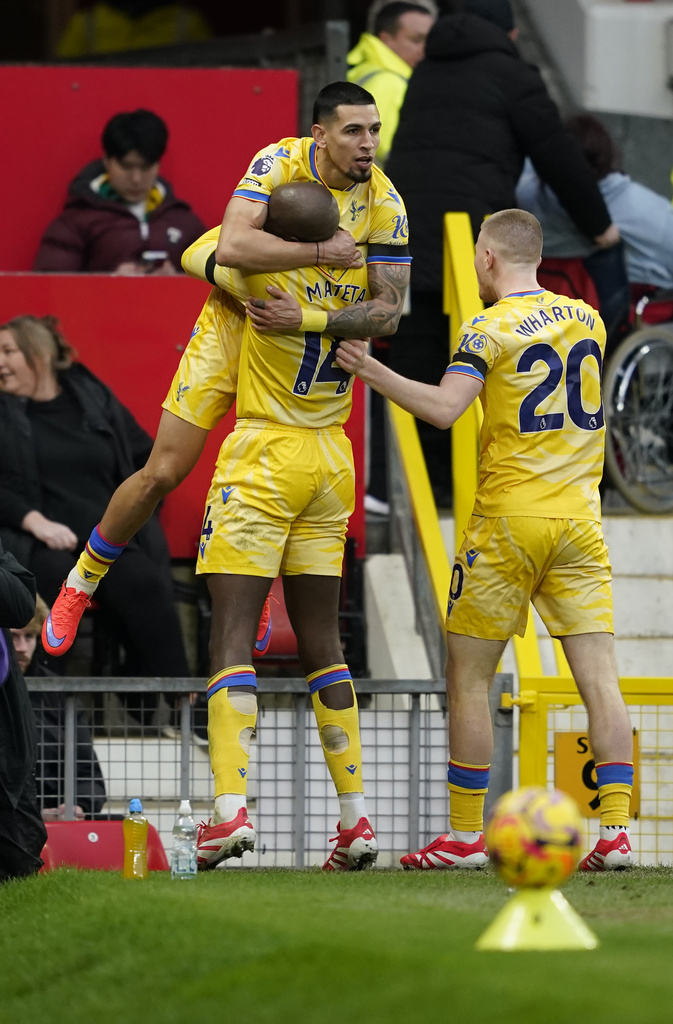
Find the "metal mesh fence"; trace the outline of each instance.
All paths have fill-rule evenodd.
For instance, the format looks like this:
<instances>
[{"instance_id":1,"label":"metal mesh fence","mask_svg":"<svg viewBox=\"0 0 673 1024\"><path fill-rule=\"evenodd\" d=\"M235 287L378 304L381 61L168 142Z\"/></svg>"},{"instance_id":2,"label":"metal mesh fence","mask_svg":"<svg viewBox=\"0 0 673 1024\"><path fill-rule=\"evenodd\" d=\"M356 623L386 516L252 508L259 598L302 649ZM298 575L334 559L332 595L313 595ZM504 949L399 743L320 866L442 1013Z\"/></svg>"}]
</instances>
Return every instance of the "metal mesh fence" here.
<instances>
[{"instance_id":1,"label":"metal mesh fence","mask_svg":"<svg viewBox=\"0 0 673 1024\"><path fill-rule=\"evenodd\" d=\"M157 829L167 850L179 800L189 796L196 820L207 819L212 812L214 793L206 736L204 713L179 691L187 685L203 690L201 680L27 679L38 722L38 778L43 806L51 817L123 817L131 797L140 797L149 820ZM382 867L397 864L401 854L425 844L448 828L448 804L446 782L446 716L442 706L443 680L372 682L357 680L367 810L377 832ZM225 866L307 866L323 864L331 848L329 841L339 817L339 805L325 763L304 679L262 679L260 685L258 721L249 763L248 806L258 834L257 849Z\"/></svg>"},{"instance_id":2,"label":"metal mesh fence","mask_svg":"<svg viewBox=\"0 0 673 1024\"><path fill-rule=\"evenodd\" d=\"M673 708L665 705L637 705L629 704L629 713L638 737L639 760L640 812L632 818L630 832L635 861L643 865L673 864ZM587 731L588 721L584 706L556 707L550 704L548 718L548 746L547 781L549 785L554 785L554 737L556 733ZM585 846L589 848L595 840L597 820L585 819Z\"/></svg>"}]
</instances>

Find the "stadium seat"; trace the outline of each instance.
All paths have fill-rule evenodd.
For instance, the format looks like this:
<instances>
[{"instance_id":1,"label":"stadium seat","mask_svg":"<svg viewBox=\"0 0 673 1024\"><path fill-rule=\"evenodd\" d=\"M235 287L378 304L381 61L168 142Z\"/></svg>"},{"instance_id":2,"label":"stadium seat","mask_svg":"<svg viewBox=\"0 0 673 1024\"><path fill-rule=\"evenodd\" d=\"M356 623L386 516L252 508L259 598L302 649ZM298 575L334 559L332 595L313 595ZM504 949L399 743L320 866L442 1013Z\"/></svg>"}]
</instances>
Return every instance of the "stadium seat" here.
<instances>
[{"instance_id":1,"label":"stadium seat","mask_svg":"<svg viewBox=\"0 0 673 1024\"><path fill-rule=\"evenodd\" d=\"M41 854L44 864L41 871L45 872L63 866L103 870L122 870L124 857L123 824L121 820L105 821L84 821L46 822L48 837ZM148 833L147 857L149 870L168 871L169 866L163 844L155 827L149 823Z\"/></svg>"}]
</instances>

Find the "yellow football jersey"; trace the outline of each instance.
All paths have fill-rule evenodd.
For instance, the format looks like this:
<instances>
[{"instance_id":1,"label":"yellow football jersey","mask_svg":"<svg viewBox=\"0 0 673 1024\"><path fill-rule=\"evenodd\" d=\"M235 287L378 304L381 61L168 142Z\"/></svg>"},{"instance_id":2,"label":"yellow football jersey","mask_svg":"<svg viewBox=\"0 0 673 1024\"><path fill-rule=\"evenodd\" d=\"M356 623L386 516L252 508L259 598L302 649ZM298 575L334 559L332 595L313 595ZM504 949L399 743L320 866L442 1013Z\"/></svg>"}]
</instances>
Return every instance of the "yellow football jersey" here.
<instances>
[{"instance_id":1,"label":"yellow football jersey","mask_svg":"<svg viewBox=\"0 0 673 1024\"><path fill-rule=\"evenodd\" d=\"M248 318L245 325L240 361L236 405L238 418L265 419L288 425L318 428L344 423L350 412L352 400L352 376L335 364L338 340L328 333L304 332L281 333L257 331ZM314 266L280 273L245 276L248 294L267 299L266 286L272 284L295 297L303 308L315 300L323 310L337 310L348 304L361 302L369 298L366 268L329 270Z\"/></svg>"},{"instance_id":2,"label":"yellow football jersey","mask_svg":"<svg viewBox=\"0 0 673 1024\"><path fill-rule=\"evenodd\" d=\"M370 180L354 184L345 189L329 189L338 202L340 213L340 227L349 231L366 256L368 244L377 244L405 246L409 243L406 211L401 198L386 175L374 164ZM317 167L318 148L312 137L287 138L260 151L254 158L233 194L233 196L268 204L270 194L278 185L291 181L318 181L324 184ZM409 266L411 259L408 255L386 257L372 257L372 261L389 263L398 261Z\"/></svg>"},{"instance_id":3,"label":"yellow football jersey","mask_svg":"<svg viewBox=\"0 0 673 1024\"><path fill-rule=\"evenodd\" d=\"M484 413L480 442L480 470L474 512L483 516L529 516L592 520L600 520L599 482L602 477L605 429L600 380L605 343L605 328L597 312L584 302L541 290L508 295L461 327L457 350L446 373L467 373L485 380L480 397Z\"/></svg>"}]
</instances>

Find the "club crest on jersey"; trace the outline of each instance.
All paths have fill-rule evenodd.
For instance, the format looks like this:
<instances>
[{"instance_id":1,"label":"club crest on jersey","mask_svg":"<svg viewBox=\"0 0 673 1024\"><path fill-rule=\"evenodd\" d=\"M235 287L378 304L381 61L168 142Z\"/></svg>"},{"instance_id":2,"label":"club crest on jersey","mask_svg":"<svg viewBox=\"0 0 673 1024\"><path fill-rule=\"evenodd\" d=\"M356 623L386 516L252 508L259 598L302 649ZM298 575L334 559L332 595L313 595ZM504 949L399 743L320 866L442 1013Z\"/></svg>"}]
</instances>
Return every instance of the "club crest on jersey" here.
<instances>
[{"instance_id":1,"label":"club crest on jersey","mask_svg":"<svg viewBox=\"0 0 673 1024\"><path fill-rule=\"evenodd\" d=\"M358 205L356 200L352 200L349 210L351 217L351 221L355 221L360 214L367 208L364 204Z\"/></svg>"},{"instance_id":2,"label":"club crest on jersey","mask_svg":"<svg viewBox=\"0 0 673 1024\"><path fill-rule=\"evenodd\" d=\"M487 342L486 337L478 332L470 333L466 333L462 335L458 347L458 351L465 351L475 353L481 352L485 349Z\"/></svg>"},{"instance_id":3,"label":"club crest on jersey","mask_svg":"<svg viewBox=\"0 0 673 1024\"><path fill-rule=\"evenodd\" d=\"M257 159L251 167L251 173L253 174L262 176L268 174L268 173L273 165L274 157L267 155Z\"/></svg>"},{"instance_id":4,"label":"club crest on jersey","mask_svg":"<svg viewBox=\"0 0 673 1024\"><path fill-rule=\"evenodd\" d=\"M188 390L190 390L190 385L184 384L183 382L179 382L177 389L176 399L178 403L185 395Z\"/></svg>"}]
</instances>

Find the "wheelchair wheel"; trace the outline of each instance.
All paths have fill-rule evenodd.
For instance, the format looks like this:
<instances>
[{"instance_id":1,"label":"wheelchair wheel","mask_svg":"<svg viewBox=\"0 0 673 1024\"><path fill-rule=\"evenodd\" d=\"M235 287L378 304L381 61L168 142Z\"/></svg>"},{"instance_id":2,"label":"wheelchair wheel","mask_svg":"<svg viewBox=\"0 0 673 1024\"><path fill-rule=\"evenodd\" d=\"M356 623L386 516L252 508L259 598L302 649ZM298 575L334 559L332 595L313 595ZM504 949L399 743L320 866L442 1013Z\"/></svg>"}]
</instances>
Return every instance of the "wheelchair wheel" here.
<instances>
[{"instance_id":1,"label":"wheelchair wheel","mask_svg":"<svg viewBox=\"0 0 673 1024\"><path fill-rule=\"evenodd\" d=\"M673 327L663 325L648 327L634 332L619 345L607 363L604 374L603 391L607 430L605 460L612 483L634 508L644 513L665 513L673 510Z\"/></svg>"}]
</instances>

